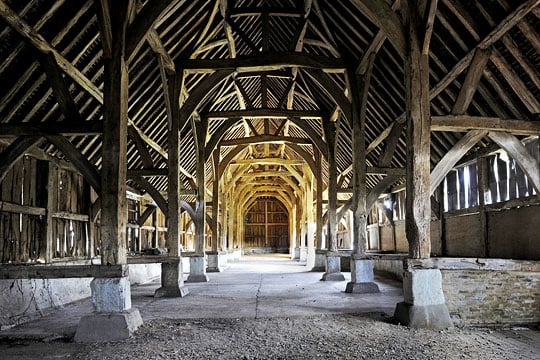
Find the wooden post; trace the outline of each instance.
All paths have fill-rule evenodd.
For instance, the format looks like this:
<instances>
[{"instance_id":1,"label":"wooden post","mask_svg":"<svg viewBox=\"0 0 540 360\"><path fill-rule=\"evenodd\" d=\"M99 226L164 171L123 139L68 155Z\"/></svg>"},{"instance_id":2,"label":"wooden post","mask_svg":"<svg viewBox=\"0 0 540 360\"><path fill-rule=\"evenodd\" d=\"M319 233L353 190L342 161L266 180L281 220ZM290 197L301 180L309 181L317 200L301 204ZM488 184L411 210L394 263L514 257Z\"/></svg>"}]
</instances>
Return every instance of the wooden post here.
<instances>
[{"instance_id":1,"label":"wooden post","mask_svg":"<svg viewBox=\"0 0 540 360\"><path fill-rule=\"evenodd\" d=\"M168 191L168 205L166 217L167 219L167 230L166 247L168 248L170 256L180 256L181 252L180 237L180 193L181 189L180 174L180 143L179 139L180 133L180 128L179 99L182 80L182 71L177 74L171 75L167 78L169 97L170 116L168 116Z\"/></svg>"},{"instance_id":2,"label":"wooden post","mask_svg":"<svg viewBox=\"0 0 540 360\"><path fill-rule=\"evenodd\" d=\"M220 146L213 152L213 169L214 177L212 195L212 251L215 252L219 251L218 247L219 237L218 231L219 201L219 180L217 179L219 166Z\"/></svg>"},{"instance_id":3,"label":"wooden post","mask_svg":"<svg viewBox=\"0 0 540 360\"><path fill-rule=\"evenodd\" d=\"M208 119L203 118L199 121L193 120L193 129L196 135L196 148L197 154L196 177L197 190L195 206L195 243L195 252L197 256L204 256L205 248L205 219L206 209L205 166L205 144L207 129Z\"/></svg>"},{"instance_id":4,"label":"wooden post","mask_svg":"<svg viewBox=\"0 0 540 360\"><path fill-rule=\"evenodd\" d=\"M315 235L316 247L317 250L322 250L322 244L323 236L322 238L323 221L322 204L323 201L322 196L323 188L322 172L321 159L321 155L320 150L314 149L315 162L316 166L316 192L316 231Z\"/></svg>"},{"instance_id":5,"label":"wooden post","mask_svg":"<svg viewBox=\"0 0 540 360\"><path fill-rule=\"evenodd\" d=\"M336 214L337 206L337 169L335 153L336 151L336 122L324 121L324 131L328 148L329 183L328 192L328 237L327 235L328 242L327 247L330 252L337 252L337 212Z\"/></svg>"},{"instance_id":6,"label":"wooden post","mask_svg":"<svg viewBox=\"0 0 540 360\"><path fill-rule=\"evenodd\" d=\"M53 218L52 214L57 210L56 207L58 191L58 172L57 168L53 163L49 162L48 165L47 198L47 203L46 205L47 211L45 227L44 229L45 239L44 259L46 263L50 263L53 257L54 248L53 233Z\"/></svg>"},{"instance_id":7,"label":"wooden post","mask_svg":"<svg viewBox=\"0 0 540 360\"><path fill-rule=\"evenodd\" d=\"M423 50L426 33L423 25L423 16L422 1L416 0L401 1L403 18L408 43L405 62L406 108L407 162L406 173L406 233L409 244L409 257L416 259L429 258L431 246L430 241L430 220L431 216L430 195L430 123L429 75L428 52Z\"/></svg>"},{"instance_id":8,"label":"wooden post","mask_svg":"<svg viewBox=\"0 0 540 360\"><path fill-rule=\"evenodd\" d=\"M481 235L483 241L484 249L484 257L489 257L489 238L487 222L486 201L486 192L489 192L488 172L487 159L484 157L477 157L478 175L479 208Z\"/></svg>"},{"instance_id":9,"label":"wooden post","mask_svg":"<svg viewBox=\"0 0 540 360\"><path fill-rule=\"evenodd\" d=\"M126 195L127 152L128 98L128 75L127 66L124 58L125 46L125 37L132 1L115 1L108 3L110 24L104 24L105 28L110 29L111 43L115 45L109 49L104 48L104 106L102 147L101 206L101 250L102 264L127 264L126 247L127 204Z\"/></svg>"},{"instance_id":10,"label":"wooden post","mask_svg":"<svg viewBox=\"0 0 540 360\"><path fill-rule=\"evenodd\" d=\"M367 197L366 178L366 160L365 129L366 107L374 58L374 54L370 56L367 67L364 74L355 75L351 85L352 104L353 140L353 203L352 208L354 216L353 221L353 255L365 255L367 236L366 232L367 226L367 212L366 201Z\"/></svg>"}]
</instances>

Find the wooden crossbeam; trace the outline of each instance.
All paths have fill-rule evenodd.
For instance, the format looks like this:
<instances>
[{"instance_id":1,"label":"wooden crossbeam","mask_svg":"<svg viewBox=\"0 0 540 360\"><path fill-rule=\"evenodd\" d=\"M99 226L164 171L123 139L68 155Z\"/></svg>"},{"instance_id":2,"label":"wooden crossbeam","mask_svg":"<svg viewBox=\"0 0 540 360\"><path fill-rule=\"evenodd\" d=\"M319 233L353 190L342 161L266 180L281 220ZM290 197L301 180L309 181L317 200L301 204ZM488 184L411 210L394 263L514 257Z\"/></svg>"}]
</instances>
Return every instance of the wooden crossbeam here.
<instances>
[{"instance_id":1,"label":"wooden crossbeam","mask_svg":"<svg viewBox=\"0 0 540 360\"><path fill-rule=\"evenodd\" d=\"M194 71L205 71L228 70L239 72L268 71L281 69L291 67L300 67L322 69L329 71L336 70L344 71L346 68L344 60L310 54L305 54L293 52L271 52L252 57L239 57L231 59L199 59L177 60L176 67Z\"/></svg>"},{"instance_id":2,"label":"wooden crossbeam","mask_svg":"<svg viewBox=\"0 0 540 360\"><path fill-rule=\"evenodd\" d=\"M34 136L57 135L79 135L83 136L90 135L98 135L102 133L102 121L95 121L73 122L63 121L65 122L59 122L12 124L0 124L0 134L7 136Z\"/></svg>"},{"instance_id":3,"label":"wooden crossbeam","mask_svg":"<svg viewBox=\"0 0 540 360\"><path fill-rule=\"evenodd\" d=\"M259 135L255 136L235 139L225 140L219 143L220 146L233 146L247 144L278 143L289 143L309 145L313 143L310 139L294 137L285 136L265 135Z\"/></svg>"},{"instance_id":4,"label":"wooden crossbeam","mask_svg":"<svg viewBox=\"0 0 540 360\"><path fill-rule=\"evenodd\" d=\"M20 265L4 265L0 266L0 279L43 279L66 278L110 278L127 277L129 273L128 265L107 265Z\"/></svg>"},{"instance_id":5,"label":"wooden crossbeam","mask_svg":"<svg viewBox=\"0 0 540 360\"><path fill-rule=\"evenodd\" d=\"M432 116L431 131L443 131L462 132L475 129L476 130L501 131L519 135L540 135L540 121L533 121L510 119L503 119L499 118L461 115L450 115L446 116Z\"/></svg>"},{"instance_id":6,"label":"wooden crossbeam","mask_svg":"<svg viewBox=\"0 0 540 360\"><path fill-rule=\"evenodd\" d=\"M238 118L308 118L312 119L321 118L325 115L321 111L301 110L289 110L270 108L251 108L249 109L241 110L221 111L200 113L200 116L211 119Z\"/></svg>"}]
</instances>

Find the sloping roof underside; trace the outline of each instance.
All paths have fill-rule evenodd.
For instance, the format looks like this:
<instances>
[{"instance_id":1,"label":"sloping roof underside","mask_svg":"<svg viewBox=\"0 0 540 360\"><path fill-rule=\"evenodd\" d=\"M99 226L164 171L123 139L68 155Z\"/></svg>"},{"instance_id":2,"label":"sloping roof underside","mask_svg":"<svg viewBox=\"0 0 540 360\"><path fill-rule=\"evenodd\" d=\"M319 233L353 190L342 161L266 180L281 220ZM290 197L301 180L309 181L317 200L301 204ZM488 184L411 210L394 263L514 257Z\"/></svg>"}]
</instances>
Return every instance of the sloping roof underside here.
<instances>
[{"instance_id":1,"label":"sloping roof underside","mask_svg":"<svg viewBox=\"0 0 540 360\"><path fill-rule=\"evenodd\" d=\"M231 41L237 57L294 50L310 55L343 59L353 70L379 35L380 30L361 9L360 1L314 1L307 15L307 23L301 44L294 44L305 17L304 1L282 0L247 0L227 1L228 26L223 19L219 0L171 1L154 24L155 33L172 59L231 59ZM513 16L518 8L533 8L494 43L491 55L471 104L466 112L470 115L492 116L507 119L538 120L540 109L540 9L537 1L496 1L439 0L430 50L430 87L435 89L455 68L467 66L476 48L496 29ZM7 6L98 88L103 89L102 47L95 1L37 0L4 0L2 6ZM41 63L44 53L0 18L0 123L7 124L74 121L64 118ZM246 105L245 96L252 107L286 108L294 110L313 110L329 114L337 107L329 93L320 86L309 71L303 68L288 68L269 72L265 76L236 73L228 77L212 90L196 110L200 113L243 109ZM148 42L144 40L129 59L129 119L149 138L163 149L167 150L167 115L157 56ZM390 41L384 41L375 59L367 104L366 143L371 143L404 112L403 58ZM83 120L102 120L102 104L70 76L63 76ZM433 115L449 114L463 83L466 70L433 95L431 109ZM352 163L351 122L340 114L337 160L338 174L346 170ZM101 135L69 136L70 141L99 169L101 161ZM432 165L436 164L461 137L461 132L432 132ZM191 127L187 125L182 132L182 165L188 174L195 174L196 158ZM185 72L183 97L193 92L211 73ZM229 128L223 139L232 139L247 136L250 127L240 120ZM405 134L401 136L391 166L405 167ZM130 139L128 146L129 169L144 167L135 145ZM350 79L342 72L327 75L344 93ZM289 137L307 138L308 134L292 122L283 127ZM383 148L381 143L367 155L367 165L376 167ZM324 138L320 119L303 119L320 138ZM156 150L149 149L156 167L166 167L166 160ZM167 188L167 177L151 177L150 181L162 192ZM63 157L55 147L44 140L39 146L50 154ZM264 121L255 119L251 123L259 133L263 133ZM220 126L224 119L210 121L209 135ZM270 130L279 129L282 119L269 119ZM137 3L137 10L141 15L153 1ZM370 174L367 185L372 188L380 177ZM207 181L212 181L211 160L207 164ZM294 81L293 97L283 98L291 86ZM259 13L263 8L271 13L267 19ZM343 187L349 182L352 172L344 177ZM286 157L299 157L288 148ZM222 147L222 157L230 151L230 147ZM487 146L490 141L486 138L478 146ZM227 35L227 27L232 28L232 40ZM267 89L266 99L261 95L263 87ZM311 153L312 146L301 146ZM189 183L185 177L183 181L189 189Z\"/></svg>"}]
</instances>

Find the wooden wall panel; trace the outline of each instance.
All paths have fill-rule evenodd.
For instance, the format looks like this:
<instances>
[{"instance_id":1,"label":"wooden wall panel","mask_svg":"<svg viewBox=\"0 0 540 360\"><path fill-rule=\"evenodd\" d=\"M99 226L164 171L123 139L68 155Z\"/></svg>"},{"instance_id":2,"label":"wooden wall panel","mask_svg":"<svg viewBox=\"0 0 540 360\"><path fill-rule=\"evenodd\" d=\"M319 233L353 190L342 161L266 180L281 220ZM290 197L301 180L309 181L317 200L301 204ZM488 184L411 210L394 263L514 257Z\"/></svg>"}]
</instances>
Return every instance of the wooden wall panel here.
<instances>
[{"instance_id":1,"label":"wooden wall panel","mask_svg":"<svg viewBox=\"0 0 540 360\"><path fill-rule=\"evenodd\" d=\"M474 257L483 256L484 248L481 232L480 217L478 213L459 216L454 216L445 214L446 228L447 255L451 257L453 256L458 257Z\"/></svg>"},{"instance_id":2,"label":"wooden wall panel","mask_svg":"<svg viewBox=\"0 0 540 360\"><path fill-rule=\"evenodd\" d=\"M520 259L540 259L540 205L517 208L488 213L488 229L490 257L494 257Z\"/></svg>"}]
</instances>

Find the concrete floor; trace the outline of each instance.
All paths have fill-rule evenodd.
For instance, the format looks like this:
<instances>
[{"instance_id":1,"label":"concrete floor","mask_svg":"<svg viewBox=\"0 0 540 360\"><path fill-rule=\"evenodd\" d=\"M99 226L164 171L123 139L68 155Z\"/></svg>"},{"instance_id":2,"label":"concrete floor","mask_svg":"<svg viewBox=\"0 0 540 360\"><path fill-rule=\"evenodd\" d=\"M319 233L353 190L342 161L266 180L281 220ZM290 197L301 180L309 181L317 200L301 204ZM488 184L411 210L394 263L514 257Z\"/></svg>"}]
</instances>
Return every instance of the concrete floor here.
<instances>
[{"instance_id":1,"label":"concrete floor","mask_svg":"<svg viewBox=\"0 0 540 360\"><path fill-rule=\"evenodd\" d=\"M400 282L380 277L375 279L382 291L378 294L349 294L344 292L346 284L350 279L350 273L344 273L346 281L338 282L326 282L320 281L322 273L308 271L303 263L292 261L285 255L271 255L267 256L246 256L242 260L229 264L225 272L208 274L210 281L206 283L185 283L189 290L189 295L183 298L153 298L154 291L160 286L159 281L132 287L132 305L140 311L143 320L156 319L219 318L259 318L263 317L313 315L317 314L378 312L392 315L396 304L404 299ZM23 339L44 340L67 339L72 338L76 330L79 319L93 311L92 303L87 299L61 308L38 320L0 332L0 339Z\"/></svg>"}]
</instances>

